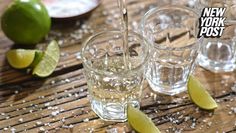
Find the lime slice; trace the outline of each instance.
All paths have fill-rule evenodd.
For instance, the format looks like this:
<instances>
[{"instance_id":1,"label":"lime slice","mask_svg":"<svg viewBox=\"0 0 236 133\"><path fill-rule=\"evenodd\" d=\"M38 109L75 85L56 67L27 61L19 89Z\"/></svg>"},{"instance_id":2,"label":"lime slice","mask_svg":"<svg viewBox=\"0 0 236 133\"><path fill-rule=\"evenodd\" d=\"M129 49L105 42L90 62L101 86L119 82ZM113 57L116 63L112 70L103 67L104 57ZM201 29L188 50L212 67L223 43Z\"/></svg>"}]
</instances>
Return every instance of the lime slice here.
<instances>
[{"instance_id":1,"label":"lime slice","mask_svg":"<svg viewBox=\"0 0 236 133\"><path fill-rule=\"evenodd\" d=\"M35 75L41 77L46 77L50 75L55 69L58 63L60 55L60 52L58 44L56 41L52 41L48 46L42 57L42 58L39 62L35 67L33 71L33 75Z\"/></svg>"},{"instance_id":2,"label":"lime slice","mask_svg":"<svg viewBox=\"0 0 236 133\"><path fill-rule=\"evenodd\" d=\"M188 83L188 92L190 97L194 103L198 106L203 109L210 110L217 108L217 103L215 101L202 85L195 77L191 76L190 77Z\"/></svg>"},{"instance_id":3,"label":"lime slice","mask_svg":"<svg viewBox=\"0 0 236 133\"><path fill-rule=\"evenodd\" d=\"M152 121L143 113L139 110L130 105L128 105L128 110L127 114L128 116L128 120L129 124L138 132L141 133L160 133L159 129L158 129Z\"/></svg>"},{"instance_id":4,"label":"lime slice","mask_svg":"<svg viewBox=\"0 0 236 133\"><path fill-rule=\"evenodd\" d=\"M29 67L32 63L34 61L35 55L35 50L31 50L19 49L15 49L13 50L9 50L7 53L7 59L10 65L14 68L20 69Z\"/></svg>"}]
</instances>

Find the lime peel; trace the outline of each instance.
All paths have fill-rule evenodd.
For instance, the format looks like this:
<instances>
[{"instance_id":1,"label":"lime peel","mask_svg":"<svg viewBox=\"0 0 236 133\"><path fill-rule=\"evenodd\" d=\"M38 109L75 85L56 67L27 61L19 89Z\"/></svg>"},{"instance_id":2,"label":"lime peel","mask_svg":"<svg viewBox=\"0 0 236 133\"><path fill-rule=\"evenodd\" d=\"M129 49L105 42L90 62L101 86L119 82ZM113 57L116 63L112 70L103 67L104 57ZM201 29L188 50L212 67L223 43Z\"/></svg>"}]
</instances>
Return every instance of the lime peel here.
<instances>
[{"instance_id":1,"label":"lime peel","mask_svg":"<svg viewBox=\"0 0 236 133\"><path fill-rule=\"evenodd\" d=\"M188 93L192 101L198 106L203 109L208 110L212 110L218 107L216 102L215 101L202 85L194 76L190 76L189 79L187 87L188 85Z\"/></svg>"},{"instance_id":2,"label":"lime peel","mask_svg":"<svg viewBox=\"0 0 236 133\"><path fill-rule=\"evenodd\" d=\"M131 105L128 105L128 110L127 112L129 125L130 124L137 132L142 133L160 133L160 131L159 130L151 120L151 119L147 117L144 113L139 110L135 108Z\"/></svg>"}]
</instances>

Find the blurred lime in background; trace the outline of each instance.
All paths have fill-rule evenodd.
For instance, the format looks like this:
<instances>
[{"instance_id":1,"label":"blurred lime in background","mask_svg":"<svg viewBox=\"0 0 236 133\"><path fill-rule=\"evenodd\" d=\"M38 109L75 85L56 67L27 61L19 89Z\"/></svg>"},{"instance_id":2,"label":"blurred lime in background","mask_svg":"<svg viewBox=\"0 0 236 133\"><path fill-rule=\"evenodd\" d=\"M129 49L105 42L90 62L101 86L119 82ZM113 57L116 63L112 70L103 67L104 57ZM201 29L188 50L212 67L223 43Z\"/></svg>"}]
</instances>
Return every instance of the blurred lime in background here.
<instances>
[{"instance_id":1,"label":"blurred lime in background","mask_svg":"<svg viewBox=\"0 0 236 133\"><path fill-rule=\"evenodd\" d=\"M41 0L14 0L7 8L3 14L1 20L1 25L2 29L6 36L17 44L26 45L32 45L37 43L43 39L48 33L50 29L51 24L51 20L45 7L40 1Z\"/></svg>"}]
</instances>

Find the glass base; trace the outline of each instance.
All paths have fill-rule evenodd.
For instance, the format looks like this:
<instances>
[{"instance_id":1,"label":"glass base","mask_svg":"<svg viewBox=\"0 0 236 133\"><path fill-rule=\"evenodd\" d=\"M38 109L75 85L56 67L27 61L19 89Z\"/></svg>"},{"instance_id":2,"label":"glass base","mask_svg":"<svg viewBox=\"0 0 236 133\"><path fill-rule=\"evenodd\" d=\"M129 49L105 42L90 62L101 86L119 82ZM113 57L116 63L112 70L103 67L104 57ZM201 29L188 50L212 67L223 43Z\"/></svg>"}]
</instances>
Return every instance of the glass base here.
<instances>
[{"instance_id":1,"label":"glass base","mask_svg":"<svg viewBox=\"0 0 236 133\"><path fill-rule=\"evenodd\" d=\"M93 99L91 101L91 106L93 111L102 119L106 121L112 121L121 122L125 122L127 119L127 104L123 103L108 103L103 102ZM139 108L139 102L137 101L132 101L131 103L134 107Z\"/></svg>"},{"instance_id":2,"label":"glass base","mask_svg":"<svg viewBox=\"0 0 236 133\"><path fill-rule=\"evenodd\" d=\"M226 62L228 63L223 62L219 62L213 61L209 59L202 55L200 55L197 62L198 62L199 65L204 68L208 70L216 73L223 72L231 72L235 70L236 66L234 62L233 61L231 62Z\"/></svg>"},{"instance_id":3,"label":"glass base","mask_svg":"<svg viewBox=\"0 0 236 133\"><path fill-rule=\"evenodd\" d=\"M173 96L174 95L178 94L187 90L186 84L176 87L164 86L162 86L155 84L147 79L148 82L150 86L153 91L167 95Z\"/></svg>"}]
</instances>

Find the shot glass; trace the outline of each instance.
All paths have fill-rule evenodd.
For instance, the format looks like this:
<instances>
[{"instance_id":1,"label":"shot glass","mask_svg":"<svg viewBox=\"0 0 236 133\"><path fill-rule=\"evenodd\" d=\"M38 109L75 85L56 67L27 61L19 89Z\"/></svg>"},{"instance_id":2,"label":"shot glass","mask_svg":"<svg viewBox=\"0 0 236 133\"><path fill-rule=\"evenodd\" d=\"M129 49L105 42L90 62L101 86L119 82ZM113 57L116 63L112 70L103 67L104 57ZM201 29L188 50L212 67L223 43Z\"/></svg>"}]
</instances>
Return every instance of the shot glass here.
<instances>
[{"instance_id":1,"label":"shot glass","mask_svg":"<svg viewBox=\"0 0 236 133\"><path fill-rule=\"evenodd\" d=\"M235 70L236 66L236 39L235 35L236 29L236 23L234 24L227 24L227 26L226 26L222 36L219 38L204 38L203 41L201 51L198 58L198 64L204 68L211 71L216 73L223 72L231 72Z\"/></svg>"},{"instance_id":2,"label":"shot glass","mask_svg":"<svg viewBox=\"0 0 236 133\"><path fill-rule=\"evenodd\" d=\"M156 8L152 9L146 13L142 19L141 26L143 36L147 39L149 43L152 50L145 74L151 88L155 91L165 94L169 95L173 95L177 94L186 90L186 86L188 79L189 75L193 69L195 64L195 60L199 52L200 44L201 39L197 39L198 20L199 18L195 11L186 7L176 6L165 6L161 8Z\"/></svg>"},{"instance_id":3,"label":"shot glass","mask_svg":"<svg viewBox=\"0 0 236 133\"><path fill-rule=\"evenodd\" d=\"M123 33L119 31L105 31L96 34L87 39L84 44L82 50L82 57L84 69L84 73L86 77L87 81L91 106L94 112L101 118L105 120L116 121L126 121L127 117L127 104L131 104L135 107L139 108L139 102L143 86L144 76L144 68L149 56L148 45L144 38L140 35L134 32L130 31L128 33L128 47L123 45ZM127 47L128 50L123 49Z\"/></svg>"}]
</instances>

